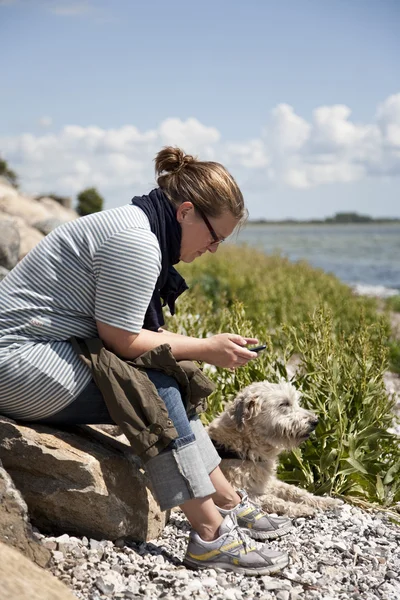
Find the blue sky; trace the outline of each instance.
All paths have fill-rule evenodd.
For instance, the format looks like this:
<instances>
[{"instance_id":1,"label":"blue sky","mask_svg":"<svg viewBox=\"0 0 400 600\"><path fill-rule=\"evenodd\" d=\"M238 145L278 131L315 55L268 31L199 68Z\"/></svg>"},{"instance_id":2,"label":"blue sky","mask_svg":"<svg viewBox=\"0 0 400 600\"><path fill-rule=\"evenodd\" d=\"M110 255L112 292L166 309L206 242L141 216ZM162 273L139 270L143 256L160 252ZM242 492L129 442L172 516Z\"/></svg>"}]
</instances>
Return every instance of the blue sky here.
<instances>
[{"instance_id":1,"label":"blue sky","mask_svg":"<svg viewBox=\"0 0 400 600\"><path fill-rule=\"evenodd\" d=\"M375 215L400 216L400 35L400 4L397 0L273 1L204 1L200 3L147 1L0 0L0 28L1 92L0 153L21 176L21 187L29 193L56 192L74 195L83 187L95 185L105 198L107 208L125 203L133 195L146 192L153 185L152 158L164 144L178 145L202 158L220 161L228 167L242 187L252 217L279 218L292 217L303 218L327 216L341 210L354 210Z\"/></svg>"}]
</instances>

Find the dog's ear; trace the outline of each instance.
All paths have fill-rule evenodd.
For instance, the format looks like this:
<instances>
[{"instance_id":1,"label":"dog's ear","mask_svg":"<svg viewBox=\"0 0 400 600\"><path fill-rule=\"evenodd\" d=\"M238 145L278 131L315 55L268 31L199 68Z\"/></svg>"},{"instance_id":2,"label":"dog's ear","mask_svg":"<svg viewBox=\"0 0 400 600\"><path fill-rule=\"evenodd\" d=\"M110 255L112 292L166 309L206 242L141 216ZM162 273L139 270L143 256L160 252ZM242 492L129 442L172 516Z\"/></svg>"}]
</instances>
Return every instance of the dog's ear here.
<instances>
[{"instance_id":1,"label":"dog's ear","mask_svg":"<svg viewBox=\"0 0 400 600\"><path fill-rule=\"evenodd\" d=\"M246 421L250 419L259 412L259 404L256 397L243 397L236 402L234 406L233 417L235 421L237 428L239 431L243 430Z\"/></svg>"}]
</instances>

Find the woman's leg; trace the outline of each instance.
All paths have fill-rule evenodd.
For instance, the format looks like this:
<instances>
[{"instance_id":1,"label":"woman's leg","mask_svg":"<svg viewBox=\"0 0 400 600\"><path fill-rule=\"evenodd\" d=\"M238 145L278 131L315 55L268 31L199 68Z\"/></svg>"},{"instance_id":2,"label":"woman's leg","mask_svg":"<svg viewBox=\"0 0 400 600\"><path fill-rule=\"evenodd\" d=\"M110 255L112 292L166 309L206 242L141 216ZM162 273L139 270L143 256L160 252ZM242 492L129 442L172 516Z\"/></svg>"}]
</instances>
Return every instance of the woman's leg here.
<instances>
[{"instance_id":1,"label":"woman's leg","mask_svg":"<svg viewBox=\"0 0 400 600\"><path fill-rule=\"evenodd\" d=\"M178 438L172 442L168 448L147 462L145 466L152 484L153 490L162 510L179 505L192 526L189 542L184 562L193 568L220 567L256 575L275 572L285 566L288 561L287 555L249 544L240 532L236 520L235 510L222 512L213 501L213 496L220 502L227 504L234 502L236 493L232 489L218 468L220 459L198 417L188 420L179 389L175 380L155 371L148 371L149 377L153 382L166 405L170 416L178 433ZM82 395L68 407L52 417L40 421L55 424L70 423L113 423L99 390L93 384L88 386ZM244 508L244 498L238 498L242 500L238 506ZM231 548L235 549L236 554L232 555Z\"/></svg>"},{"instance_id":2,"label":"woman's leg","mask_svg":"<svg viewBox=\"0 0 400 600\"><path fill-rule=\"evenodd\" d=\"M181 509L185 515L192 527L204 541L211 541L216 539L219 534L219 529L223 520L222 516L215 505L211 497L206 498L198 498L190 500L180 506Z\"/></svg>"},{"instance_id":3,"label":"woman's leg","mask_svg":"<svg viewBox=\"0 0 400 600\"><path fill-rule=\"evenodd\" d=\"M241 498L237 492L233 488L226 478L219 466L217 466L209 476L216 490L212 497L213 502L220 508L227 510L233 509L236 506L241 502Z\"/></svg>"},{"instance_id":4,"label":"woman's leg","mask_svg":"<svg viewBox=\"0 0 400 600\"><path fill-rule=\"evenodd\" d=\"M270 517L263 510L248 499L245 490L234 490L219 467L221 460L206 430L197 415L192 415L190 419L191 428L194 433L205 466L215 490L211 498L223 517L230 511L235 514L241 527L246 528L251 536L257 539L271 539L286 534L292 527L290 519L283 517Z\"/></svg>"},{"instance_id":5,"label":"woman's leg","mask_svg":"<svg viewBox=\"0 0 400 600\"><path fill-rule=\"evenodd\" d=\"M154 490L162 508L170 508L179 505L193 528L205 540L210 541L218 537L218 531L223 519L213 501L211 495L215 489L209 477L207 467L203 460L201 450L196 441L195 431L187 416L178 385L174 379L154 370L148 370L147 373L167 407L168 413L178 433L178 438L158 456L150 460L145 467L151 479ZM217 454L214 464L218 463L220 459ZM178 497L184 500L177 503Z\"/></svg>"},{"instance_id":6,"label":"woman's leg","mask_svg":"<svg viewBox=\"0 0 400 600\"><path fill-rule=\"evenodd\" d=\"M96 384L92 379L81 393L73 402L57 413L46 418L34 421L36 423L52 425L76 425L85 424L89 425L102 424L115 424L110 415L102 395Z\"/></svg>"}]
</instances>

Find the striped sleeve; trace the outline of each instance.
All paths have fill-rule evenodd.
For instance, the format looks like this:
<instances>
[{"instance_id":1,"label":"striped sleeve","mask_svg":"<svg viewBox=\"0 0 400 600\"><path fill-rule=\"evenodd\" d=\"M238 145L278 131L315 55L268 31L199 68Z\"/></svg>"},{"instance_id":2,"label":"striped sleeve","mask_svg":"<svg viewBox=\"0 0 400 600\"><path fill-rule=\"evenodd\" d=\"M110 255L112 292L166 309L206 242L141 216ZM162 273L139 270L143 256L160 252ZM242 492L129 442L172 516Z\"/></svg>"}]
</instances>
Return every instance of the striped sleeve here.
<instances>
[{"instance_id":1,"label":"striped sleeve","mask_svg":"<svg viewBox=\"0 0 400 600\"><path fill-rule=\"evenodd\" d=\"M156 236L149 230L137 228L131 228L117 233L110 237L97 251L94 260L94 269L96 280L95 303L95 318L103 323L135 333L139 333L143 325L144 317L155 287L161 268L161 253Z\"/></svg>"}]
</instances>

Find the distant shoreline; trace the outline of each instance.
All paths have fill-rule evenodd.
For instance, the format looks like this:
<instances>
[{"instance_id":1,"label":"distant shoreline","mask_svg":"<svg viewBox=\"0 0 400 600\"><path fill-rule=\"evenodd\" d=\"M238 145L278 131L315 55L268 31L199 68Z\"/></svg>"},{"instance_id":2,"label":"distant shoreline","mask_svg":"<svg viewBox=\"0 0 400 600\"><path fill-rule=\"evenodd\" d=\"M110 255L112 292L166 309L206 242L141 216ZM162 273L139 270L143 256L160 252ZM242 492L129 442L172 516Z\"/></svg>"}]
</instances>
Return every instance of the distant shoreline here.
<instances>
[{"instance_id":1,"label":"distant shoreline","mask_svg":"<svg viewBox=\"0 0 400 600\"><path fill-rule=\"evenodd\" d=\"M246 225L323 225L359 225L400 224L400 218L379 218L375 219L371 218L371 219L359 221L338 221L333 219L317 220L319 219L305 220L297 220L293 219L277 220L255 219L250 219L246 221Z\"/></svg>"}]
</instances>

